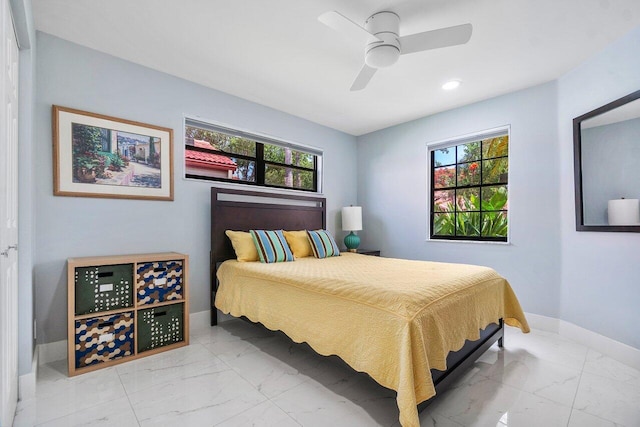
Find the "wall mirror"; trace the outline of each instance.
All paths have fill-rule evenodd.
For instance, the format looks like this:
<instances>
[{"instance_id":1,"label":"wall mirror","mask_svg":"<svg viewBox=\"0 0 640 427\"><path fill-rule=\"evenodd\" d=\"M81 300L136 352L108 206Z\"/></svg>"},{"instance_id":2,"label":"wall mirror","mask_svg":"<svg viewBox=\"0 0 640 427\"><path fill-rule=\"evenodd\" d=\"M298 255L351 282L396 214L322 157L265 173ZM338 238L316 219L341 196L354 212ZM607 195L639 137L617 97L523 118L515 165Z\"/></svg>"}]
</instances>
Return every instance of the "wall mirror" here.
<instances>
[{"instance_id":1,"label":"wall mirror","mask_svg":"<svg viewBox=\"0 0 640 427\"><path fill-rule=\"evenodd\" d=\"M573 119L576 220L576 230L584 231L640 232L640 90Z\"/></svg>"}]
</instances>

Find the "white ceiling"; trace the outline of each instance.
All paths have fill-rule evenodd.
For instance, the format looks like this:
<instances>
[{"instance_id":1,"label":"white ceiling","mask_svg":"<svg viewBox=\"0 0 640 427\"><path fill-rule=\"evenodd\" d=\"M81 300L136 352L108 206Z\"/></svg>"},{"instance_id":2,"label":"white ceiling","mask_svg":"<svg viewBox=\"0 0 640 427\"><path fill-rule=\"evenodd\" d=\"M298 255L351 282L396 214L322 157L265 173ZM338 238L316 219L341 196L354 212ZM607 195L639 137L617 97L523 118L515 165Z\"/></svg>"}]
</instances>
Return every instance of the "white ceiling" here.
<instances>
[{"instance_id":1,"label":"white ceiling","mask_svg":"<svg viewBox=\"0 0 640 427\"><path fill-rule=\"evenodd\" d=\"M435 113L555 79L640 24L640 0L235 0L32 0L37 30L255 102L355 135L359 135ZM405 55L392 67L379 70L366 89L351 93L349 89L363 62L364 47L318 22L317 17L328 10L335 10L363 25L367 17L376 11L391 10L401 17L400 36L470 22L473 26L473 35L466 45ZM449 79L459 79L463 84L455 91L443 91L440 86Z\"/></svg>"}]
</instances>

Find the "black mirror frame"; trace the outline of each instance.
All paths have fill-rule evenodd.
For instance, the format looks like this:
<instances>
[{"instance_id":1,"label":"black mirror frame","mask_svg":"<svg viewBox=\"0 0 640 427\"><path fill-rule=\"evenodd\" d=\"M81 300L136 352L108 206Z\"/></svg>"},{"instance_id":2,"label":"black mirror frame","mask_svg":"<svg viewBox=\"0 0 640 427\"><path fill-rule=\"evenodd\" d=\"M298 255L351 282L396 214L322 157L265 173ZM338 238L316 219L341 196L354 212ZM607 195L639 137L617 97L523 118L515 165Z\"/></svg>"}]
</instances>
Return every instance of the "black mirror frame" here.
<instances>
[{"instance_id":1,"label":"black mirror frame","mask_svg":"<svg viewBox=\"0 0 640 427\"><path fill-rule=\"evenodd\" d=\"M609 225L584 225L583 199L582 174L581 123L586 120L612 110L633 101L640 99L640 90L632 93L573 119L574 149L574 174L575 196L576 231L615 232L640 232L640 226L630 225L615 226Z\"/></svg>"}]
</instances>

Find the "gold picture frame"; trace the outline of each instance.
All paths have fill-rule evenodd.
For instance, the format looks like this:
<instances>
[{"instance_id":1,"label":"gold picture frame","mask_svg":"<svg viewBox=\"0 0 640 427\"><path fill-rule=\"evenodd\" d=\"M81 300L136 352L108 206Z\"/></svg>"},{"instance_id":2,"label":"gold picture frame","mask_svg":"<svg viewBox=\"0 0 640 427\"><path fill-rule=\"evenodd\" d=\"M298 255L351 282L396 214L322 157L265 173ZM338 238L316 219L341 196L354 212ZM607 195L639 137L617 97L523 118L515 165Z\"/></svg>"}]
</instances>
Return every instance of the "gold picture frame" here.
<instances>
[{"instance_id":1,"label":"gold picture frame","mask_svg":"<svg viewBox=\"0 0 640 427\"><path fill-rule=\"evenodd\" d=\"M172 129L54 105L52 110L54 195L60 196L159 200L172 201L174 196L173 189L173 133Z\"/></svg>"}]
</instances>

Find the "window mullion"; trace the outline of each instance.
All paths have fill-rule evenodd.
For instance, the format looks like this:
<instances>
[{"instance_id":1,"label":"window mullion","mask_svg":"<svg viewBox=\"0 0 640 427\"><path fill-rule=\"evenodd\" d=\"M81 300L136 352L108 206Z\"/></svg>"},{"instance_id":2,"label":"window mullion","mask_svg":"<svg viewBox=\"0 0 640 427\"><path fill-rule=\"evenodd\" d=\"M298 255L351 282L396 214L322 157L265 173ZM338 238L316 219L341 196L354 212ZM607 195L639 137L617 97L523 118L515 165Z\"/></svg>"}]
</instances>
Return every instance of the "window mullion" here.
<instances>
[{"instance_id":1,"label":"window mullion","mask_svg":"<svg viewBox=\"0 0 640 427\"><path fill-rule=\"evenodd\" d=\"M454 217L453 234L456 238L458 235L458 214L459 216L458 207L458 183L458 145L455 148L455 182L454 199L453 203L454 211Z\"/></svg>"},{"instance_id":2,"label":"window mullion","mask_svg":"<svg viewBox=\"0 0 640 427\"><path fill-rule=\"evenodd\" d=\"M256 145L256 182L260 185L265 185L265 176L266 166L264 158L264 144L257 142Z\"/></svg>"},{"instance_id":3,"label":"window mullion","mask_svg":"<svg viewBox=\"0 0 640 427\"><path fill-rule=\"evenodd\" d=\"M318 185L318 172L317 174L318 169L317 156L313 156L313 171L314 169L313 178L313 186L314 190L319 188Z\"/></svg>"},{"instance_id":4,"label":"window mullion","mask_svg":"<svg viewBox=\"0 0 640 427\"><path fill-rule=\"evenodd\" d=\"M479 195L479 209L480 225L479 232L481 239L483 236L483 226L484 214L482 196L483 198L483 190L484 176L483 178L484 170L484 156L483 151L482 142L480 142L480 159L479 161L480 165L479 169L480 169Z\"/></svg>"},{"instance_id":5,"label":"window mullion","mask_svg":"<svg viewBox=\"0 0 640 427\"><path fill-rule=\"evenodd\" d=\"M265 165L270 165L283 167L290 168L303 171L312 172L313 172L313 169L301 166L294 165L292 164L288 164L277 162L272 161L264 160Z\"/></svg>"}]
</instances>

